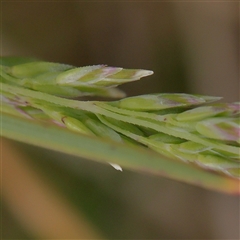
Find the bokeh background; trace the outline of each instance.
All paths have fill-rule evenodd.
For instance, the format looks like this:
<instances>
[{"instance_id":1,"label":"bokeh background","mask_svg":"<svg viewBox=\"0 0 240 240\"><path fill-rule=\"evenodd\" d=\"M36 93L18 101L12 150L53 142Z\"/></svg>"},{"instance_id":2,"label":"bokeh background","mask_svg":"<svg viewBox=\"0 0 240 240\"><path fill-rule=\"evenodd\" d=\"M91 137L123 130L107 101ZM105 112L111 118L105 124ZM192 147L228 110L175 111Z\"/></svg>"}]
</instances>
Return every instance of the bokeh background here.
<instances>
[{"instance_id":1,"label":"bokeh background","mask_svg":"<svg viewBox=\"0 0 240 240\"><path fill-rule=\"evenodd\" d=\"M34 57L44 60L70 64L80 66L99 64L129 68L140 68L153 70L155 74L138 82L127 84L121 87L130 95L158 92L180 92L204 94L224 97L224 102L239 101L239 65L240 3L231 1L213 2L188 1L184 2L148 1L43 1L1 1L1 55L26 56ZM2 138L1 147L2 169L1 184L2 220L1 225L2 239L217 239L240 239L239 227L240 221L239 197L226 195L158 177L126 170L119 172L109 166L8 140Z\"/></svg>"}]
</instances>

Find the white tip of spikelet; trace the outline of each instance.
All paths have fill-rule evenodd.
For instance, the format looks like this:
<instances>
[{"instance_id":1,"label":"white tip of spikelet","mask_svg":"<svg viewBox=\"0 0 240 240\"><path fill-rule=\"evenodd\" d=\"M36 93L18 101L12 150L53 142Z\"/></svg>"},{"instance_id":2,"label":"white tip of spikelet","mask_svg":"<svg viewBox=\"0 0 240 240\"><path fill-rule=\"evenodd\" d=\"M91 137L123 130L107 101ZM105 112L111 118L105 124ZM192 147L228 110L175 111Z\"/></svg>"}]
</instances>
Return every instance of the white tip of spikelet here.
<instances>
[{"instance_id":1,"label":"white tip of spikelet","mask_svg":"<svg viewBox=\"0 0 240 240\"><path fill-rule=\"evenodd\" d=\"M139 79L143 77L145 77L153 74L154 72L150 70L146 70L140 69L141 70L136 70L136 72L134 76L134 78Z\"/></svg>"},{"instance_id":2,"label":"white tip of spikelet","mask_svg":"<svg viewBox=\"0 0 240 240\"><path fill-rule=\"evenodd\" d=\"M123 171L121 167L117 164L111 163L109 163L112 167L119 171Z\"/></svg>"}]
</instances>

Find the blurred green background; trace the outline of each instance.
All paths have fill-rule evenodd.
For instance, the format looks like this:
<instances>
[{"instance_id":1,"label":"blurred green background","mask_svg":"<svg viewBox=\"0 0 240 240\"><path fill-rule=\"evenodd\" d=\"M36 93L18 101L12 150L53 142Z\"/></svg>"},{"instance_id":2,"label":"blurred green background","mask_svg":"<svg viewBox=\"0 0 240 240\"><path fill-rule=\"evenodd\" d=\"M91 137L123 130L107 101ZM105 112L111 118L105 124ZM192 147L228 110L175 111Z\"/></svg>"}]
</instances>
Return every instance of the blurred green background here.
<instances>
[{"instance_id":1,"label":"blurred green background","mask_svg":"<svg viewBox=\"0 0 240 240\"><path fill-rule=\"evenodd\" d=\"M239 2L202 2L190 1L186 2L94 1L37 1L1 1L1 55L26 56L35 57L43 60L71 64L77 66L100 64L129 68L140 68L153 70L155 74L138 82L127 84L121 87L130 95L158 92L183 92L222 96L226 102L239 101ZM2 225L2 239L239 239L239 197L212 192L200 188L154 176L124 170L120 173L110 166L2 139Z\"/></svg>"}]
</instances>

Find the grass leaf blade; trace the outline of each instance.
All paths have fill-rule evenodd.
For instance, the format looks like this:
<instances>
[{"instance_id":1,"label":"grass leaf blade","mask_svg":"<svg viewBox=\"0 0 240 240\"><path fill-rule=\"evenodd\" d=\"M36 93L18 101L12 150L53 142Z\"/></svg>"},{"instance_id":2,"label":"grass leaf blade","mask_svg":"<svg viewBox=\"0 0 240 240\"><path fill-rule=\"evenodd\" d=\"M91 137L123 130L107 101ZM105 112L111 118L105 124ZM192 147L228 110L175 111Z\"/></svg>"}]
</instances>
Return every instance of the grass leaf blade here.
<instances>
[{"instance_id":1,"label":"grass leaf blade","mask_svg":"<svg viewBox=\"0 0 240 240\"><path fill-rule=\"evenodd\" d=\"M137 147L128 146L123 144L116 143L98 138L90 137L72 132L66 130L56 126L47 125L43 125L29 120L11 116L3 113L1 117L1 135L4 137L50 149L85 158L105 163L112 162L119 165L124 169L130 169L140 171L148 172L184 182L200 186L209 189L227 193L236 194L240 194L239 181L232 178L204 170L181 162L168 159L154 152Z\"/></svg>"}]
</instances>

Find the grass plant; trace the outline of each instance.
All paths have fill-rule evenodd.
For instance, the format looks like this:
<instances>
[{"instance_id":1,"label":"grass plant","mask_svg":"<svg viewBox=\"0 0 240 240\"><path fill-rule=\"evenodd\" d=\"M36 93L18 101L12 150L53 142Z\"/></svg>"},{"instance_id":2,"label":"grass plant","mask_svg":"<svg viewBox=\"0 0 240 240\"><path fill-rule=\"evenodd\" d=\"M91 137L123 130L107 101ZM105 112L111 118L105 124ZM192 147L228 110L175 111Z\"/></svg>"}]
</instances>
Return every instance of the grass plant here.
<instances>
[{"instance_id":1,"label":"grass plant","mask_svg":"<svg viewBox=\"0 0 240 240\"><path fill-rule=\"evenodd\" d=\"M26 58L2 57L0 66L1 92L1 136L8 138L93 160L111 164L122 168L148 172L184 182L227 193L239 193L240 162L240 103L218 103L219 97L207 96L179 93L170 94L166 93L127 97L117 86L124 83L135 81L152 74L152 71L137 69L126 69L101 65L78 67L64 64L47 62ZM79 99L90 96L117 98L111 101L84 101Z\"/></svg>"}]
</instances>

